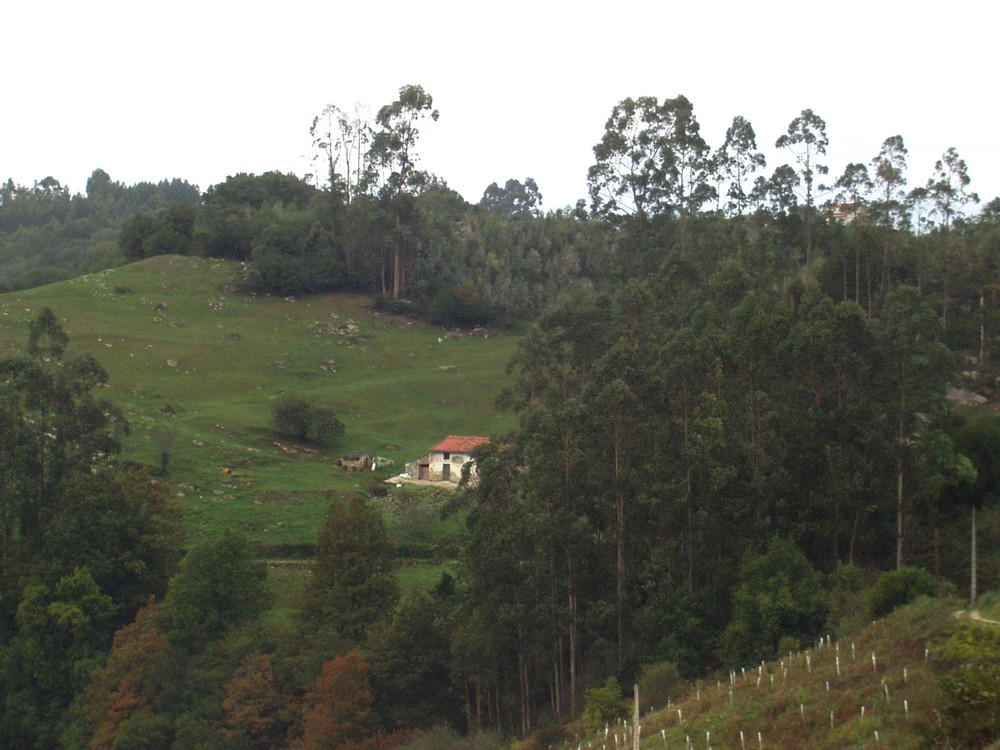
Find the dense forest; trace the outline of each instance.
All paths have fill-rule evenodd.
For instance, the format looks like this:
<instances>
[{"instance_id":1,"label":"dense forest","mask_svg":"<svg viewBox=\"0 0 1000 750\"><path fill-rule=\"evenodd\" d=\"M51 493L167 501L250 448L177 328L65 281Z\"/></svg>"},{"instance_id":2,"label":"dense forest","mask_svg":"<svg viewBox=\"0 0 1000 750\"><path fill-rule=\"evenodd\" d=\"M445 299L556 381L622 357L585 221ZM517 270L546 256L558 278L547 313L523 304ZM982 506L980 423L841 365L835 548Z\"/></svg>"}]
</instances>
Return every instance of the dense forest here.
<instances>
[{"instance_id":1,"label":"dense forest","mask_svg":"<svg viewBox=\"0 0 1000 750\"><path fill-rule=\"evenodd\" d=\"M418 164L419 131L439 118L429 93L407 85L371 122L329 106L311 124L317 175L238 174L200 194L183 180L127 188L96 169L83 196L71 196L49 177L30 189L8 184L0 194L0 253L9 288L167 252L243 261L242 292L291 296L346 290L371 293L381 308L448 326L500 326L524 332L498 406L518 416L518 429L496 438L478 457L480 478L446 509L468 522L458 578L446 575L430 593L401 601L393 570L396 555L378 512L362 498L332 505L319 533L308 586L290 624L260 619L268 600L265 569L244 538L232 533L183 553L180 512L163 487L119 458L123 418L95 390L109 377L91 357L64 359L66 336L50 312L34 321L24 354L0 360L0 570L0 656L3 745L21 748L387 748L419 745L419 733L440 725L471 734L464 747L493 746L479 731L520 736L580 715L587 692L613 676L626 685L657 664L694 678L715 667L751 664L879 615L920 593L952 594L1000 584L1000 558L991 552L970 568L969 539L999 533L1000 422L946 398L949 388L994 395L1000 318L1000 198L981 207L960 154L948 148L921 183L909 185L905 140L896 134L826 184L826 124L804 109L774 143L790 160L769 172L751 124L737 115L721 145L709 147L686 97L623 99L611 112L588 174L589 200L545 213L539 186L529 177L491 184L473 205Z\"/></svg>"}]
</instances>

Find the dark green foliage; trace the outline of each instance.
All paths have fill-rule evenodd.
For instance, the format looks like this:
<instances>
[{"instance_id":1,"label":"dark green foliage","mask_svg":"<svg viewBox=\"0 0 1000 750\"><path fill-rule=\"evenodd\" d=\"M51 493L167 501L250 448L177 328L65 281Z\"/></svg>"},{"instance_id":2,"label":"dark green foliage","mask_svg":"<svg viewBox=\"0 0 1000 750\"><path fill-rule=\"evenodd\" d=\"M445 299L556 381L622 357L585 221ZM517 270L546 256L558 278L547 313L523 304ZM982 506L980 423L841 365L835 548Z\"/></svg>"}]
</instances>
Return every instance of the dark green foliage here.
<instances>
[{"instance_id":1,"label":"dark green foliage","mask_svg":"<svg viewBox=\"0 0 1000 750\"><path fill-rule=\"evenodd\" d=\"M9 356L0 359L0 445L3 451L0 467L0 490L6 498L0 519L0 538L6 546L17 533L19 543L30 547L38 542L47 513L57 506L60 484L77 474L87 474L109 466L120 449L119 435L127 431L128 425L118 410L106 401L95 398L92 391L107 381L107 374L91 356L85 355L65 360L60 358L69 340L52 311L46 307L32 324L28 345L31 356Z\"/></svg>"},{"instance_id":2,"label":"dark green foliage","mask_svg":"<svg viewBox=\"0 0 1000 750\"><path fill-rule=\"evenodd\" d=\"M272 407L272 418L275 431L282 436L304 442L310 442L326 447L331 447L344 432L344 426L332 411L309 403L300 397L289 394L279 397Z\"/></svg>"},{"instance_id":3,"label":"dark green foliage","mask_svg":"<svg viewBox=\"0 0 1000 750\"><path fill-rule=\"evenodd\" d=\"M438 292L430 302L429 311L429 318L432 323L446 327L471 327L488 323L489 319L489 314L479 294L471 282L466 281L453 288L445 289Z\"/></svg>"},{"instance_id":4,"label":"dark green foliage","mask_svg":"<svg viewBox=\"0 0 1000 750\"><path fill-rule=\"evenodd\" d=\"M114 181L102 170L96 169L88 181L87 195L73 195L54 178L48 177L31 187L15 185L12 181L0 185L0 290L26 288L118 265L126 258L115 241L125 220L137 214L150 216L170 204L183 204L192 216L200 197L198 188L178 179L157 183L141 183L128 187ZM132 247L132 252L139 252L144 235L140 233L139 242Z\"/></svg>"},{"instance_id":5,"label":"dark green foliage","mask_svg":"<svg viewBox=\"0 0 1000 750\"><path fill-rule=\"evenodd\" d=\"M507 218L539 215L541 211L542 196L534 179L529 177L523 183L515 179L508 179L502 189L495 182L490 184L485 190L479 206L487 211Z\"/></svg>"},{"instance_id":6,"label":"dark green foliage","mask_svg":"<svg viewBox=\"0 0 1000 750\"><path fill-rule=\"evenodd\" d=\"M205 205L223 204L240 205L256 210L273 205L302 209L306 207L319 191L295 175L272 171L257 175L242 173L228 177L225 182L210 187L205 194Z\"/></svg>"},{"instance_id":7,"label":"dark green foliage","mask_svg":"<svg viewBox=\"0 0 1000 750\"><path fill-rule=\"evenodd\" d=\"M416 597L403 603L394 617L391 625L371 638L366 652L372 668L372 687L382 715L388 724L424 729L444 720L455 727L462 725L461 703L454 689L451 672L451 634L455 626L451 610L454 603L446 591L440 595Z\"/></svg>"},{"instance_id":8,"label":"dark green foliage","mask_svg":"<svg viewBox=\"0 0 1000 750\"><path fill-rule=\"evenodd\" d=\"M948 493L949 497L966 505L985 506L1000 500L1000 420L992 416L978 418L956 428L953 432L954 447L970 460L976 472L975 481L960 484Z\"/></svg>"},{"instance_id":9,"label":"dark green foliage","mask_svg":"<svg viewBox=\"0 0 1000 750\"><path fill-rule=\"evenodd\" d=\"M120 471L112 475L84 475L64 482L62 502L47 517L44 532L39 545L37 570L48 580L67 574L78 566L86 566L103 591L111 592L119 611L118 625L128 620L151 596L162 597L182 555L183 541L180 506L170 497L166 486L153 483L144 471ZM94 508L101 508L101 513L94 513Z\"/></svg>"},{"instance_id":10,"label":"dark green foliage","mask_svg":"<svg viewBox=\"0 0 1000 750\"><path fill-rule=\"evenodd\" d=\"M373 624L388 617L398 600L399 592L395 576L395 549L388 536L381 515L357 496L331 504L318 535L316 554L301 610L303 620L315 629L332 631L347 639L359 641Z\"/></svg>"},{"instance_id":11,"label":"dark green foliage","mask_svg":"<svg viewBox=\"0 0 1000 750\"><path fill-rule=\"evenodd\" d=\"M97 665L109 645L116 609L111 597L101 592L87 569L78 569L50 587L38 581L25 584L17 611L17 634L0 645L0 672L4 677L0 694L0 738L5 746L18 746L14 738L23 737L24 746L51 747L66 722L66 709L75 694L84 687L89 670Z\"/></svg>"},{"instance_id":12,"label":"dark green foliage","mask_svg":"<svg viewBox=\"0 0 1000 750\"><path fill-rule=\"evenodd\" d=\"M869 593L869 613L872 618L884 617L895 609L904 605L923 595L934 596L938 588L933 576L924 569L913 567L904 567L899 569L882 573Z\"/></svg>"},{"instance_id":13,"label":"dark green foliage","mask_svg":"<svg viewBox=\"0 0 1000 750\"><path fill-rule=\"evenodd\" d=\"M132 261L163 254L189 254L193 249L195 217L196 213L195 207L187 203L173 203L154 215L142 212L135 214L124 221L118 239L119 246L126 259Z\"/></svg>"},{"instance_id":14,"label":"dark green foliage","mask_svg":"<svg viewBox=\"0 0 1000 750\"><path fill-rule=\"evenodd\" d=\"M1000 739L1000 633L996 627L972 624L963 626L939 649L938 656L954 666L954 672L940 681L940 723L936 730L948 747L985 747Z\"/></svg>"},{"instance_id":15,"label":"dark green foliage","mask_svg":"<svg viewBox=\"0 0 1000 750\"><path fill-rule=\"evenodd\" d=\"M683 680L675 664L671 662L657 662L659 663L645 665L642 669L638 680L640 699L644 705L659 707L665 706L672 700L677 698L683 685Z\"/></svg>"},{"instance_id":16,"label":"dark green foliage","mask_svg":"<svg viewBox=\"0 0 1000 750\"><path fill-rule=\"evenodd\" d=\"M809 643L820 634L827 613L821 576L798 549L789 542L774 538L763 555L746 557L740 571L739 581L733 593L733 619L722 635L721 650L724 661L731 667L743 666L776 657L779 640L784 636L795 638L801 643Z\"/></svg>"},{"instance_id":17,"label":"dark green foliage","mask_svg":"<svg viewBox=\"0 0 1000 750\"><path fill-rule=\"evenodd\" d=\"M173 722L167 717L142 713L136 713L124 722L117 735L112 746L112 750L169 750L173 747L174 733Z\"/></svg>"},{"instance_id":18,"label":"dark green foliage","mask_svg":"<svg viewBox=\"0 0 1000 750\"><path fill-rule=\"evenodd\" d=\"M594 734L604 729L605 725L614 723L620 718L627 714L626 703L623 699L620 685L617 679L610 676L604 686L591 688L586 691L582 717L585 727L590 734Z\"/></svg>"},{"instance_id":19,"label":"dark green foliage","mask_svg":"<svg viewBox=\"0 0 1000 750\"><path fill-rule=\"evenodd\" d=\"M211 641L223 635L227 628L238 625L260 614L268 605L269 595L266 585L267 572L263 563L256 560L247 539L232 531L228 531L220 537L206 542L191 550L181 563L178 573L171 579L158 621L171 642L193 652L200 651Z\"/></svg>"},{"instance_id":20,"label":"dark green foliage","mask_svg":"<svg viewBox=\"0 0 1000 750\"><path fill-rule=\"evenodd\" d=\"M61 326L51 309L47 307L41 311L36 319L30 323L27 348L27 352L30 356L37 357L43 355L57 358L62 356L70 339Z\"/></svg>"},{"instance_id":21,"label":"dark green foliage","mask_svg":"<svg viewBox=\"0 0 1000 750\"><path fill-rule=\"evenodd\" d=\"M853 565L840 563L829 576L827 581L828 595L828 629L838 636L862 627L869 619L869 611L862 570Z\"/></svg>"},{"instance_id":22,"label":"dark green foliage","mask_svg":"<svg viewBox=\"0 0 1000 750\"><path fill-rule=\"evenodd\" d=\"M119 448L118 435L128 427L112 404L94 398L93 391L108 380L105 371L89 356L63 359L69 340L52 311L46 308L31 325L27 355L0 358L0 517L2 521L0 611L0 744L12 747L53 747L68 722L67 708L109 648L115 627L129 621L150 596L161 596L181 554L180 509L169 498L165 487L153 485L144 473L124 471L113 465Z\"/></svg>"}]
</instances>

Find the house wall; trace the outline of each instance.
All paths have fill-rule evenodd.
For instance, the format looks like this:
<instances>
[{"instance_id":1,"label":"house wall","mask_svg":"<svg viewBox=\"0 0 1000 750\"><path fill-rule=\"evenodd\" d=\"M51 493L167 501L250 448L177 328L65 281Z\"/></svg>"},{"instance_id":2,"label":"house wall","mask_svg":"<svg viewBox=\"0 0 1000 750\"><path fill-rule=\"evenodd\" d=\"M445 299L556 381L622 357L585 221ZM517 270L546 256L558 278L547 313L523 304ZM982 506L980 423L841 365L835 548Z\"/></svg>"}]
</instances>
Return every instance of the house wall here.
<instances>
[{"instance_id":1,"label":"house wall","mask_svg":"<svg viewBox=\"0 0 1000 750\"><path fill-rule=\"evenodd\" d=\"M419 468L421 464L429 464L428 474L426 478L430 481L444 481L444 467L446 463L450 468L449 482L456 484L460 482L465 464L472 461L472 468L470 472L470 481L474 482L478 478L474 461L468 453L451 453L446 461L443 452L432 452L420 458L406 464L406 469L412 478L416 479L421 478Z\"/></svg>"},{"instance_id":2,"label":"house wall","mask_svg":"<svg viewBox=\"0 0 1000 750\"><path fill-rule=\"evenodd\" d=\"M444 458L446 454L439 452L433 452L429 454L430 472L430 478L434 481L444 481L444 468L446 465L450 467L449 481L456 484L461 480L463 468L467 462L472 460L470 454L458 453L454 453L448 454L448 459ZM474 463L472 477L475 478Z\"/></svg>"}]
</instances>

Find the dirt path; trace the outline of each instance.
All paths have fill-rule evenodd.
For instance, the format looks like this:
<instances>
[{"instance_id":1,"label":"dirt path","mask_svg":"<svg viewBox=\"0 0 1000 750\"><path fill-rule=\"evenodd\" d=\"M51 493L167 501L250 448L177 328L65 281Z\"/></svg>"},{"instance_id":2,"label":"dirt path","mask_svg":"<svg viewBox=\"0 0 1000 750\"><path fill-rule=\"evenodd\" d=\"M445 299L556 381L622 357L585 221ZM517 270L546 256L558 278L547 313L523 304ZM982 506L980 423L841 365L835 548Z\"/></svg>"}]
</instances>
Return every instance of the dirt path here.
<instances>
[{"instance_id":1,"label":"dirt path","mask_svg":"<svg viewBox=\"0 0 1000 750\"><path fill-rule=\"evenodd\" d=\"M991 624L996 626L1000 626L1000 621L984 618L981 614L979 610L974 610L968 613L970 619L980 622Z\"/></svg>"}]
</instances>

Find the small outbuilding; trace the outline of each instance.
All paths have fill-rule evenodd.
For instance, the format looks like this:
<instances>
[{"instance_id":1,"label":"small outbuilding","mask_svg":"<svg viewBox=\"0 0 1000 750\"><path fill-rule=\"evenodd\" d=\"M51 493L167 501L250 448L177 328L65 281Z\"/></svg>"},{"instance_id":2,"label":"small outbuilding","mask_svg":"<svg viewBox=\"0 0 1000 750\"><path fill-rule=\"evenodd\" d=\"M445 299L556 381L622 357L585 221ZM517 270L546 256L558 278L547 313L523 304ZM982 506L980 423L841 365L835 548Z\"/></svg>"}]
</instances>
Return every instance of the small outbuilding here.
<instances>
[{"instance_id":1,"label":"small outbuilding","mask_svg":"<svg viewBox=\"0 0 1000 750\"><path fill-rule=\"evenodd\" d=\"M366 454L348 454L338 459L338 466L352 472L371 470L373 464L372 457Z\"/></svg>"}]
</instances>

